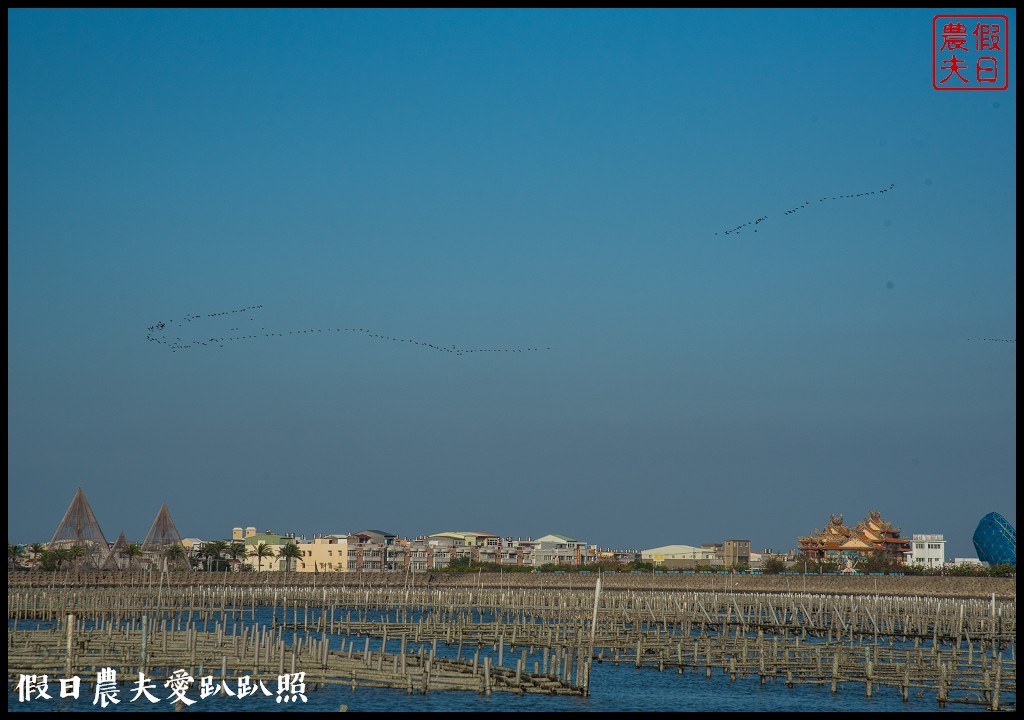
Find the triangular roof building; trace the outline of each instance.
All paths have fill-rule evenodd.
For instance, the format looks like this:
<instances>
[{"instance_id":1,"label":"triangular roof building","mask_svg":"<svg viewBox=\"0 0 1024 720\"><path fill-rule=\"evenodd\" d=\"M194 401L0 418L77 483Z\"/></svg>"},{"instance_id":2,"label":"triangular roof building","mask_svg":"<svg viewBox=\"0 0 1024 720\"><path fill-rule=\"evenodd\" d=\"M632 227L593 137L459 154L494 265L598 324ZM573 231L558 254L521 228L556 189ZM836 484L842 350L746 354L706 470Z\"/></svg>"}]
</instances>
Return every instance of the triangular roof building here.
<instances>
[{"instance_id":1,"label":"triangular roof building","mask_svg":"<svg viewBox=\"0 0 1024 720\"><path fill-rule=\"evenodd\" d=\"M49 549L68 549L81 546L85 553L74 562L90 569L99 569L104 565L109 554L108 544L95 516L92 511L80 486L57 529L49 545Z\"/></svg>"},{"instance_id":2,"label":"triangular roof building","mask_svg":"<svg viewBox=\"0 0 1024 720\"><path fill-rule=\"evenodd\" d=\"M168 510L166 503L162 503L160 509L142 546L143 553L150 558L158 562L162 562L168 549L173 546L182 546L181 539ZM183 560L179 564L187 564L187 561Z\"/></svg>"},{"instance_id":3,"label":"triangular roof building","mask_svg":"<svg viewBox=\"0 0 1024 720\"><path fill-rule=\"evenodd\" d=\"M108 556L101 569L105 571L116 570L120 570L126 568L128 564L126 555L124 553L129 544L125 536L123 530L110 550Z\"/></svg>"}]
</instances>

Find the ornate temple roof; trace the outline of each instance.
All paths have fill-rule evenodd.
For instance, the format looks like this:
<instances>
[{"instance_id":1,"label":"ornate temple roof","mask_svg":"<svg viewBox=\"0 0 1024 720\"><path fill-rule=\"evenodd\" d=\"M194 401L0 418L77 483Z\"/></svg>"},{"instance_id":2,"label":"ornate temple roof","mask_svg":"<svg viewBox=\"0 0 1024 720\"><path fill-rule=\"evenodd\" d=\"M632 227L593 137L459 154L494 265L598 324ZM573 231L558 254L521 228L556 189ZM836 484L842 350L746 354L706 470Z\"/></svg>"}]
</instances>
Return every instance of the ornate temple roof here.
<instances>
[{"instance_id":1,"label":"ornate temple roof","mask_svg":"<svg viewBox=\"0 0 1024 720\"><path fill-rule=\"evenodd\" d=\"M844 524L843 515L830 515L828 524L821 530L816 529L806 536L798 537L800 549L804 551L826 551L857 550L868 551L898 548L907 545L909 541L899 537L900 530L881 518L880 511L870 511L867 518L858 523L853 529Z\"/></svg>"}]
</instances>

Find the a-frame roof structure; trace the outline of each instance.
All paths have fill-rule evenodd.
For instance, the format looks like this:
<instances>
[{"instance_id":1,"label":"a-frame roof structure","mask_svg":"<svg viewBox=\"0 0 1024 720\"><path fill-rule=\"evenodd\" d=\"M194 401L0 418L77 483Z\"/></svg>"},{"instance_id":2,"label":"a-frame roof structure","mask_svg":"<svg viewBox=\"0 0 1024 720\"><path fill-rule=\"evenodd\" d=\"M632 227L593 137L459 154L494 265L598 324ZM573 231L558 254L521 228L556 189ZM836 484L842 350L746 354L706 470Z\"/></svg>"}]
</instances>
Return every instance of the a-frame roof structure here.
<instances>
[{"instance_id":1,"label":"a-frame roof structure","mask_svg":"<svg viewBox=\"0 0 1024 720\"><path fill-rule=\"evenodd\" d=\"M128 543L123 531L122 531L110 550L107 558L101 569L105 571L112 570L119 570L124 569L127 565L127 560L124 554L124 550L128 547Z\"/></svg>"},{"instance_id":2,"label":"a-frame roof structure","mask_svg":"<svg viewBox=\"0 0 1024 720\"><path fill-rule=\"evenodd\" d=\"M92 569L100 569L105 563L109 554L108 544L95 516L92 511L81 487L79 487L63 518L57 528L49 545L49 549L68 549L80 546L86 553L75 560L76 564Z\"/></svg>"},{"instance_id":3,"label":"a-frame roof structure","mask_svg":"<svg viewBox=\"0 0 1024 720\"><path fill-rule=\"evenodd\" d=\"M162 554L169 547L173 545L182 545L181 540L165 503L162 503L161 507L142 546L144 553Z\"/></svg>"}]
</instances>

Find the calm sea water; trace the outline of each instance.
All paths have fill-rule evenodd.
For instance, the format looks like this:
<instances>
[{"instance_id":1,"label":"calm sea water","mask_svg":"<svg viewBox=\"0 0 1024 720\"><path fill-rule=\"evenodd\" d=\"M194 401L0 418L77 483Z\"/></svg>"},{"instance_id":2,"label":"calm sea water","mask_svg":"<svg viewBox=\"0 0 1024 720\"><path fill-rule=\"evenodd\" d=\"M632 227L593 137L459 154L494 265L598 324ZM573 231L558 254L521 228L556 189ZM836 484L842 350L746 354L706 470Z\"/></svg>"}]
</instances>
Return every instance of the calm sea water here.
<instances>
[{"instance_id":1,"label":"calm sea water","mask_svg":"<svg viewBox=\"0 0 1024 720\"><path fill-rule=\"evenodd\" d=\"M281 712L338 711L343 704L351 711L418 712L598 712L621 711L658 712L920 712L941 711L945 712L982 711L980 706L951 703L940 709L933 690L904 704L896 688L879 687L868 700L863 684L842 684L834 695L828 684L787 687L782 679L770 680L762 685L756 675L737 678L734 683L718 668L707 678L704 670L687 669L680 675L674 667L661 672L651 668L637 669L631 664L593 663L590 698L494 692L489 698L475 692L434 692L427 695L408 695L404 690L329 686L308 691L306 704L277 703L275 698L258 694L241 700L216 696L200 700L198 682L186 695L197 701L186 710L196 712ZM172 693L158 680L153 694L162 700L154 705L143 699L130 703L135 676L127 671L120 676L129 682L120 688L121 704L100 710L85 682L96 678L80 672L83 682L80 699L59 699L59 683L51 677L49 691L56 699L19 702L16 684L8 686L8 711L173 712L174 704L166 699ZM438 643L438 654L454 657L457 649ZM256 618L264 623L270 620L270 608L260 608ZM399 639L388 642L388 652L399 652ZM339 648L344 635L331 638L332 647ZM528 667L541 658L540 652L528 657ZM357 637L356 648L361 650L366 639ZM497 658L489 646L480 653ZM370 643L374 650L380 650L379 639ZM506 666L514 654L506 648ZM1005 703L1015 703L1014 696L1004 696ZM297 633L285 632L286 641ZM267 688L276 694L276 684Z\"/></svg>"},{"instance_id":2,"label":"calm sea water","mask_svg":"<svg viewBox=\"0 0 1024 720\"><path fill-rule=\"evenodd\" d=\"M188 694L198 701L187 710L203 712L269 712L338 711L343 703L351 711L412 712L475 712L490 711L513 712L605 712L609 711L676 712L696 711L707 712L864 712L939 711L933 692L904 704L895 689L880 687L869 701L865 696L863 685L846 684L833 696L829 687L803 686L788 688L778 680L761 685L756 677L739 678L733 683L725 676L714 672L710 680L701 672L688 671L679 676L675 671L638 670L628 665L615 666L595 664L591 678L593 694L587 698L494 693L488 698L478 693L442 692L411 696L400 690L358 688L354 693L350 688L332 686L307 693L308 703L296 705L277 704L274 699L259 695L242 700L213 698L198 700L198 692L194 690ZM127 687L121 690L121 704L100 711L84 687L80 700L72 699L19 703L16 688L9 687L8 711L89 711L112 712L139 711L173 711L173 704L165 701L152 705L145 701L128 702L132 694ZM943 712L979 710L977 706L948 704ZM159 683L157 697L171 694Z\"/></svg>"}]
</instances>

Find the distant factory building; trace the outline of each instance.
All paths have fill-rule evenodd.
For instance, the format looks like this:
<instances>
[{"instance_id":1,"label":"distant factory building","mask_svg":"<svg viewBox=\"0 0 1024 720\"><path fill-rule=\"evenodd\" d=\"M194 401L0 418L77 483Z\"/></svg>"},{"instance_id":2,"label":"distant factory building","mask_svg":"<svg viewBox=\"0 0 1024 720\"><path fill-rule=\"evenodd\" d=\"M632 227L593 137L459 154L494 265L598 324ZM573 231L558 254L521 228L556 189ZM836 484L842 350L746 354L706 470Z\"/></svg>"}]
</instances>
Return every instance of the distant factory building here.
<instances>
[{"instance_id":1,"label":"distant factory building","mask_svg":"<svg viewBox=\"0 0 1024 720\"><path fill-rule=\"evenodd\" d=\"M708 565L713 563L717 560L715 548L705 548L686 545L668 545L640 551L642 560L652 562L657 566L672 569L691 569L699 564Z\"/></svg>"}]
</instances>

